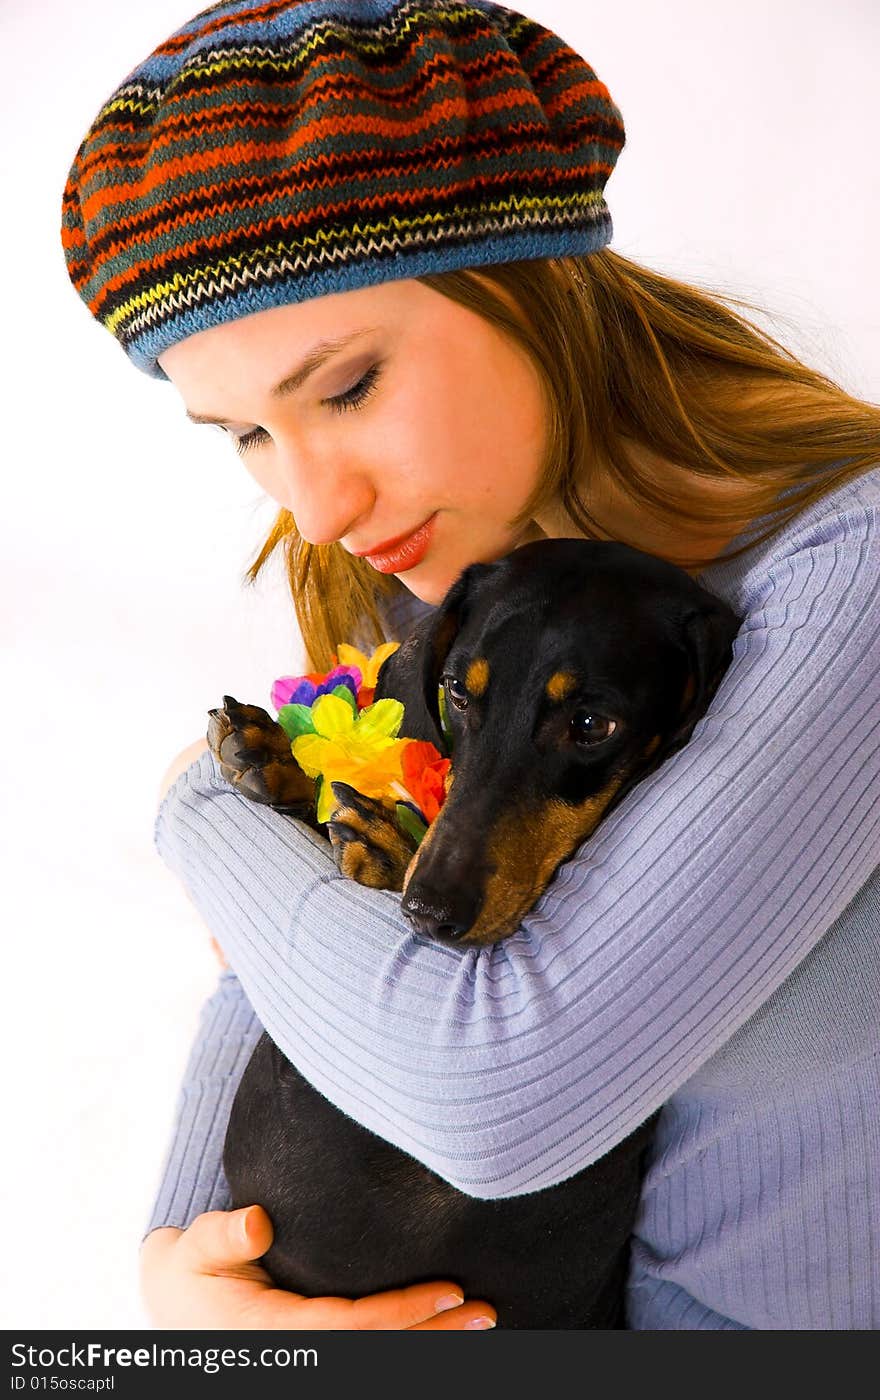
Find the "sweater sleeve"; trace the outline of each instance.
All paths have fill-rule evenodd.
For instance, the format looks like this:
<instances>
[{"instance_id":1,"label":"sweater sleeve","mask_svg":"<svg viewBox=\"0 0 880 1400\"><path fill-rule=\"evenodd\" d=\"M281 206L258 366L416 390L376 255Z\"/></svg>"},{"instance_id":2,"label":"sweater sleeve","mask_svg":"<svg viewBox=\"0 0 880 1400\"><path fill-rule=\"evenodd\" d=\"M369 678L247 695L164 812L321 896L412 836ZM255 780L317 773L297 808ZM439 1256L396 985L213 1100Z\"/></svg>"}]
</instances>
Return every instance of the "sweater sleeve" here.
<instances>
[{"instance_id":1,"label":"sweater sleeve","mask_svg":"<svg viewBox=\"0 0 880 1400\"><path fill-rule=\"evenodd\" d=\"M230 1208L230 1194L221 1163L231 1103L262 1029L233 972L225 970L212 997L205 1003L178 1097L174 1125L159 1188L145 1233L164 1226L186 1227L202 1212Z\"/></svg>"},{"instance_id":2,"label":"sweater sleeve","mask_svg":"<svg viewBox=\"0 0 880 1400\"><path fill-rule=\"evenodd\" d=\"M856 496L853 505L781 538L737 600L744 617L729 671L687 746L633 790L564 867L515 935L490 949L455 951L417 936L401 913L399 896L358 886L339 877L326 842L300 823L240 798L206 753L180 778L159 809L157 849L183 882L236 971L260 1020L289 1059L338 1107L472 1195L491 1199L553 1186L606 1153L657 1108L759 1008L829 928L871 874L878 856L880 540L875 509Z\"/></svg>"}]
</instances>

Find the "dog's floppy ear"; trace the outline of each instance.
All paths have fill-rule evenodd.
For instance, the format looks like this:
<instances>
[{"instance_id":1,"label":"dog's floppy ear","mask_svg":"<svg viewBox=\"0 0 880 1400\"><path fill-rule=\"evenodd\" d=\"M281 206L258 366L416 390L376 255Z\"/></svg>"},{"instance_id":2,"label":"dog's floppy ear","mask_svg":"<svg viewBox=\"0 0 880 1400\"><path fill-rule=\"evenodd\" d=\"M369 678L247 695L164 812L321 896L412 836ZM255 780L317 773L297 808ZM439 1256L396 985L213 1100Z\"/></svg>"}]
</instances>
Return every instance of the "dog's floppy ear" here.
<instances>
[{"instance_id":1,"label":"dog's floppy ear","mask_svg":"<svg viewBox=\"0 0 880 1400\"><path fill-rule=\"evenodd\" d=\"M680 644L688 658L688 678L682 698L679 717L674 732L664 750L664 758L687 742L696 724L708 708L712 698L732 658L732 644L739 630L740 618L721 600L705 593L705 602L682 618Z\"/></svg>"},{"instance_id":2,"label":"dog's floppy ear","mask_svg":"<svg viewBox=\"0 0 880 1400\"><path fill-rule=\"evenodd\" d=\"M442 734L438 703L438 689L444 663L466 616L469 595L478 577L489 570L486 565L475 564L466 569L454 583L437 609L421 621L398 649L380 668L374 699L393 698L403 703L405 710L402 737L431 741L443 753L445 744Z\"/></svg>"}]
</instances>

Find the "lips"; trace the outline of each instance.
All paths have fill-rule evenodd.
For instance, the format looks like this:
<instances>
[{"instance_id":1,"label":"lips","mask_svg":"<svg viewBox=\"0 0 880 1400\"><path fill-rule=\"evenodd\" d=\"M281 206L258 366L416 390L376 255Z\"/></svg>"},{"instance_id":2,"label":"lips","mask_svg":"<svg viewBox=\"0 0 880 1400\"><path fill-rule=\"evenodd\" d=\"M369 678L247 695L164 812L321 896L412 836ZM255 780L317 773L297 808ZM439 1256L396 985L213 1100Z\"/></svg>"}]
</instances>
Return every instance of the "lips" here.
<instances>
[{"instance_id":1,"label":"lips","mask_svg":"<svg viewBox=\"0 0 880 1400\"><path fill-rule=\"evenodd\" d=\"M433 535L436 516L436 512L414 532L376 546L368 551L353 551L360 557L364 557L373 568L382 573L401 573L416 566L424 557L430 546Z\"/></svg>"}]
</instances>

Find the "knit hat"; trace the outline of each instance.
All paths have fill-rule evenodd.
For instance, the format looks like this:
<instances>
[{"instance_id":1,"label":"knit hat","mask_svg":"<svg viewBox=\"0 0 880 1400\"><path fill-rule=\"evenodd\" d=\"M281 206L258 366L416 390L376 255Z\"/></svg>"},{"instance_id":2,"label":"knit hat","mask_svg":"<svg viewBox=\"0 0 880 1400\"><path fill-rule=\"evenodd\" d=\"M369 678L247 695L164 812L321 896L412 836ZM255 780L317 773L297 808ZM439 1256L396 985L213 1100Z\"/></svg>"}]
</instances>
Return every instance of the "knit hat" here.
<instances>
[{"instance_id":1,"label":"knit hat","mask_svg":"<svg viewBox=\"0 0 880 1400\"><path fill-rule=\"evenodd\" d=\"M610 242L613 224L602 193L625 139L621 115L587 63L553 33L515 11L481 0L235 0L208 8L182 27L130 74L99 111L73 161L63 196L62 239L70 278L95 317L115 336L138 368L165 380L156 356L193 333L259 310L396 279L519 260L591 253Z\"/></svg>"}]
</instances>

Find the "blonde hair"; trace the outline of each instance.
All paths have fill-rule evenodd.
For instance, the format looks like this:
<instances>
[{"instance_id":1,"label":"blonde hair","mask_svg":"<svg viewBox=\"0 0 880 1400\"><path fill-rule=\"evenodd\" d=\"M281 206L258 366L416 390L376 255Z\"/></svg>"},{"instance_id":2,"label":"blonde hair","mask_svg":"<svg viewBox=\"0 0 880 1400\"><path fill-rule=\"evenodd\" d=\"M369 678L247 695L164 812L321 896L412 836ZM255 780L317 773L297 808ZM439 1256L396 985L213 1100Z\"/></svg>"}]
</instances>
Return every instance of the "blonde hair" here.
<instances>
[{"instance_id":1,"label":"blonde hair","mask_svg":"<svg viewBox=\"0 0 880 1400\"><path fill-rule=\"evenodd\" d=\"M582 497L585 482L604 472L641 507L669 526L685 520L693 532L728 530L728 538L759 517L775 512L770 526L721 558L732 558L781 529L797 512L880 461L880 408L853 397L722 302L757 310L750 304L716 292L706 292L643 267L606 248L589 256L519 262L420 277L419 281L482 316L526 351L539 372L547 407L546 451L536 488L511 527L518 530L552 502L560 503L580 532L591 538L610 538L601 521L590 514ZM299 536L292 513L282 509L244 579L251 584L280 544L298 622L313 668L328 669L339 641L384 639L379 607L405 587L344 550L340 544L313 546ZM627 439L685 469L680 480L658 479L625 450ZM720 556L714 551L688 567L704 567Z\"/></svg>"}]
</instances>

